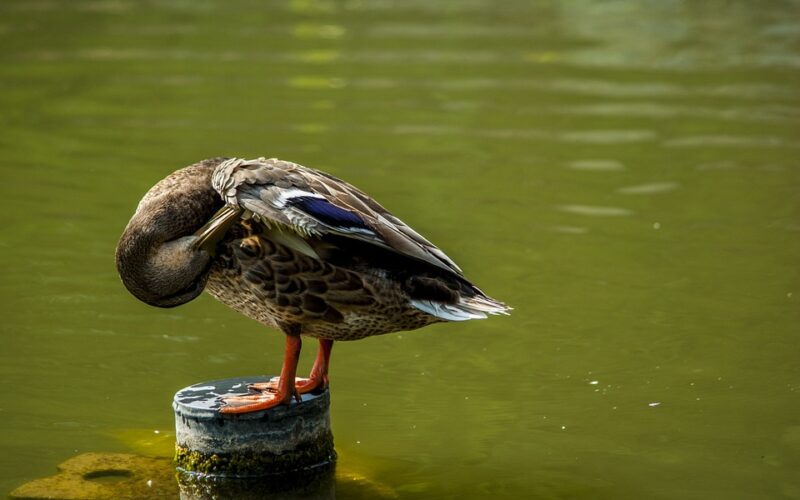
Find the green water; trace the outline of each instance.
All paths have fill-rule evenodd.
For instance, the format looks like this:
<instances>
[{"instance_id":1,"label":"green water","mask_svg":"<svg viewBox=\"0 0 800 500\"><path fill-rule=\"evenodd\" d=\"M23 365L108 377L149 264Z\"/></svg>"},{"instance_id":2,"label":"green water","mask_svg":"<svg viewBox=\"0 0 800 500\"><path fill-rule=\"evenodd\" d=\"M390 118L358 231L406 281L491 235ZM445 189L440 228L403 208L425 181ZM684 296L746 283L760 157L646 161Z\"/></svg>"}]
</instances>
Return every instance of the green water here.
<instances>
[{"instance_id":1,"label":"green water","mask_svg":"<svg viewBox=\"0 0 800 500\"><path fill-rule=\"evenodd\" d=\"M402 0L274 1L3 0L0 4L0 302L2 309L0 363L0 493L54 472L56 464L83 451L132 451L120 435L138 429L145 434L172 429L171 397L181 387L204 380L279 371L283 338L204 296L177 310L150 309L126 293L114 271L115 242L144 191L174 169L211 156L275 156L323 169L358 185L445 250L483 290L515 307L512 317L447 325L335 345L332 361L333 423L341 463L395 489L401 498L800 498L800 5L796 2L522 2ZM307 341L301 371L309 369L316 346Z\"/></svg>"}]
</instances>

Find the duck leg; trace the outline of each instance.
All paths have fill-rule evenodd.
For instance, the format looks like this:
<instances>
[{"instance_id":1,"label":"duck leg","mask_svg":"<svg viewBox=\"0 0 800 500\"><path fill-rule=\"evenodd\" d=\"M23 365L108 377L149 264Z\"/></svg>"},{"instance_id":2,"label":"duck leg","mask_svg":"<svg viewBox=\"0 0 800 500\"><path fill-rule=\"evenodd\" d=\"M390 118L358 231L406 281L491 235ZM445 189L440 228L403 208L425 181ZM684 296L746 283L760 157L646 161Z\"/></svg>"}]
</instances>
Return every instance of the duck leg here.
<instances>
[{"instance_id":1,"label":"duck leg","mask_svg":"<svg viewBox=\"0 0 800 500\"><path fill-rule=\"evenodd\" d=\"M333 341L325 339L319 339L319 348L309 378L296 377L295 384L297 394L306 394L320 388L324 389L328 387L328 370ZM265 392L278 390L280 382L280 378L273 378L270 382L250 384L248 389Z\"/></svg>"},{"instance_id":2,"label":"duck leg","mask_svg":"<svg viewBox=\"0 0 800 500\"><path fill-rule=\"evenodd\" d=\"M319 388L324 389L328 387L328 370L333 341L325 339L319 339L319 349L313 366L308 379L298 378L296 381L296 387L299 394L303 394L311 392Z\"/></svg>"},{"instance_id":3,"label":"duck leg","mask_svg":"<svg viewBox=\"0 0 800 500\"><path fill-rule=\"evenodd\" d=\"M299 399L295 385L295 377L302 343L299 335L287 334L283 364L280 376L275 387L269 390L246 396L232 396L223 398L224 406L219 411L226 414L252 412L264 410L283 404L289 404L293 395Z\"/></svg>"}]
</instances>

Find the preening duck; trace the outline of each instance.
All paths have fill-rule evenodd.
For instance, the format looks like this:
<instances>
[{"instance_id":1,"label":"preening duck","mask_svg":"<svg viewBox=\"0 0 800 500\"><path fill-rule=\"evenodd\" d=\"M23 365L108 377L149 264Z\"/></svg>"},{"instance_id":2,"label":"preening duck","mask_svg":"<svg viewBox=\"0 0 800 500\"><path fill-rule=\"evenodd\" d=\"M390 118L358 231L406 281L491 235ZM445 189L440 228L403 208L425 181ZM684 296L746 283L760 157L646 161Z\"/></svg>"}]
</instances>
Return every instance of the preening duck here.
<instances>
[{"instance_id":1,"label":"preening duck","mask_svg":"<svg viewBox=\"0 0 800 500\"><path fill-rule=\"evenodd\" d=\"M138 299L157 307L173 307L192 300L205 290L222 303L265 325L282 331L286 336L286 349L279 378L272 383L251 385L251 394L224 398L221 413L241 413L262 410L291 402L292 397L327 386L329 361L333 342L419 328L436 322L478 319L497 314L507 314L511 308L488 296L466 279L462 271L447 255L359 189L328 174L287 161L261 158L252 160L219 158L203 161L174 172L151 188L138 205L118 244L116 254L117 269L126 288ZM295 378L301 346L301 334L318 339L319 350L309 378Z\"/></svg>"}]
</instances>

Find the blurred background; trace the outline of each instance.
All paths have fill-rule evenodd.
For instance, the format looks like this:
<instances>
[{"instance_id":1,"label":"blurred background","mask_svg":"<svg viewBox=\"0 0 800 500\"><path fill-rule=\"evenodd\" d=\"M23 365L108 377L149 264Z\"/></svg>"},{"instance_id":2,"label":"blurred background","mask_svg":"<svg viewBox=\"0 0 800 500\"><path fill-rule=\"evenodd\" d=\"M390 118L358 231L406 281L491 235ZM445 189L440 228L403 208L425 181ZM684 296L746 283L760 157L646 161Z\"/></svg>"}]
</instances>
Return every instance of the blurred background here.
<instances>
[{"instance_id":1,"label":"blurred background","mask_svg":"<svg viewBox=\"0 0 800 500\"><path fill-rule=\"evenodd\" d=\"M240 1L204 0L1 0L0 5L0 308L0 495L25 481L53 473L57 463L85 451L134 451L139 436L171 433L173 392L197 381L279 371L284 338L205 296L175 310L152 309L129 296L116 275L113 256L116 241L145 191L173 170L210 156L278 157L325 170L362 188L446 251L483 290L515 307L512 317L437 326L337 345L332 361L333 427L341 465L359 470L405 498L800 498L800 70L800 3L793 1L552 1L310 0ZM307 341L300 371L309 370L315 347Z\"/></svg>"}]
</instances>

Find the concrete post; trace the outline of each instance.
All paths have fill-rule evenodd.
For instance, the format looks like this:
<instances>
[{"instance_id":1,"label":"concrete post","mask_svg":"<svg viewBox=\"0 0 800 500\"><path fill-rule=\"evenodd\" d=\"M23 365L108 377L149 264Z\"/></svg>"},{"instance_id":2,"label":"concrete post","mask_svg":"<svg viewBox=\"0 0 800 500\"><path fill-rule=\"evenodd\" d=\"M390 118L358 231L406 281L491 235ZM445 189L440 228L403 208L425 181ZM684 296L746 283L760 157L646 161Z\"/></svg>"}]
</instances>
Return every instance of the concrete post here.
<instances>
[{"instance_id":1,"label":"concrete post","mask_svg":"<svg viewBox=\"0 0 800 500\"><path fill-rule=\"evenodd\" d=\"M267 382L269 377L244 377L200 383L184 388L175 395L173 406L176 424L176 463L180 470L201 475L231 478L252 478L325 469L331 469L336 457L333 444L329 412L330 398L328 390L315 394L304 394L301 401L263 411L236 415L219 413L221 395L246 394L248 383Z\"/></svg>"}]
</instances>

